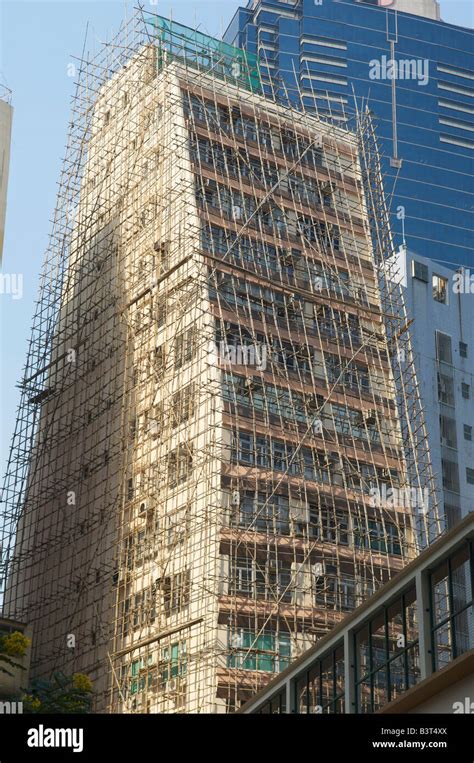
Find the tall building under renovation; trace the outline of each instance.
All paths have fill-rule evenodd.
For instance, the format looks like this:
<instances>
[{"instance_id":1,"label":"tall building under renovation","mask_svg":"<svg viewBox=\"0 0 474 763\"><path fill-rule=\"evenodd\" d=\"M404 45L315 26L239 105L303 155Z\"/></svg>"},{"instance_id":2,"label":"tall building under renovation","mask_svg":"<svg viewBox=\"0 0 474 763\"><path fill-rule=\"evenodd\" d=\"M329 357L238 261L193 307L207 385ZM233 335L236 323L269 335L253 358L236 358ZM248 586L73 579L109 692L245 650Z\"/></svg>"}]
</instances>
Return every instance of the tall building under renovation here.
<instances>
[{"instance_id":1,"label":"tall building under renovation","mask_svg":"<svg viewBox=\"0 0 474 763\"><path fill-rule=\"evenodd\" d=\"M402 244L405 235L408 247L420 255L455 268L473 266L473 237L472 176L474 172L474 30L443 22L439 17L439 4L434 0L324 0L249 0L246 6L238 9L226 32L225 39L258 56L266 91L341 124L350 124L356 110L369 107L373 113L381 152L386 198L390 199L391 223L397 247Z\"/></svg>"},{"instance_id":2,"label":"tall building under renovation","mask_svg":"<svg viewBox=\"0 0 474 763\"><path fill-rule=\"evenodd\" d=\"M420 455L426 442L404 310L396 283L386 275L391 245L370 119L357 134L265 97L255 57L156 16L144 19L140 11L93 60L82 62L66 160L23 384L23 395L4 492L3 554L4 614L28 623L33 629L32 676L47 676L55 669L86 673L94 680L95 710L113 712L227 712L236 708L417 554L418 545L438 531L429 461Z\"/></svg>"}]
</instances>

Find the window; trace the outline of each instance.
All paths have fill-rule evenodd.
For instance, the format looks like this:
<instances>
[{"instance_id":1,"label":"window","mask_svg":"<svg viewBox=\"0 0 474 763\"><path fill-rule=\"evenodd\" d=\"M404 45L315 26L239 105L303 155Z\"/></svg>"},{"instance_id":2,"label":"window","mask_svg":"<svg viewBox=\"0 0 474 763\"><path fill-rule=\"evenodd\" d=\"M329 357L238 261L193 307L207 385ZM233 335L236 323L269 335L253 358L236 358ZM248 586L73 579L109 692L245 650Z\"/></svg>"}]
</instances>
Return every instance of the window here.
<instances>
[{"instance_id":1,"label":"window","mask_svg":"<svg viewBox=\"0 0 474 763\"><path fill-rule=\"evenodd\" d=\"M349 545L349 533L348 514L341 510L336 510L329 508L323 510L321 515L322 521L321 525L317 528L318 538L327 542L345 545ZM310 514L310 521L314 521L315 518L312 511ZM319 524L319 512L317 520Z\"/></svg>"},{"instance_id":2,"label":"window","mask_svg":"<svg viewBox=\"0 0 474 763\"><path fill-rule=\"evenodd\" d=\"M447 303L447 289L448 283L447 279L437 275L433 273L432 279L432 283L433 299L438 302L445 304Z\"/></svg>"},{"instance_id":3,"label":"window","mask_svg":"<svg viewBox=\"0 0 474 763\"><path fill-rule=\"evenodd\" d=\"M348 574L339 572L335 566L326 565L326 574L322 575L318 575L315 581L315 600L316 606L341 609L345 611L354 609L357 605L357 583L353 576Z\"/></svg>"},{"instance_id":4,"label":"window","mask_svg":"<svg viewBox=\"0 0 474 763\"><path fill-rule=\"evenodd\" d=\"M263 630L256 633L250 630L242 629L235 632L229 631L229 652L227 661L228 667L255 671L255 670L273 673L279 672L286 668L290 663L291 652L290 637L288 633L278 633Z\"/></svg>"},{"instance_id":5,"label":"window","mask_svg":"<svg viewBox=\"0 0 474 763\"><path fill-rule=\"evenodd\" d=\"M126 613L128 618L131 616L131 624L134 629L144 626L151 625L155 622L156 616L156 587L153 585L139 592L133 596L129 597L126 602ZM127 631L130 624L127 622Z\"/></svg>"},{"instance_id":6,"label":"window","mask_svg":"<svg viewBox=\"0 0 474 763\"><path fill-rule=\"evenodd\" d=\"M129 685L131 696L145 690L148 685L149 689L153 684L153 672L147 670L147 666L145 662L145 658L142 657L131 662L129 666L129 674L131 678ZM148 660L148 665L152 664L149 655ZM125 667L125 676L128 670Z\"/></svg>"},{"instance_id":7,"label":"window","mask_svg":"<svg viewBox=\"0 0 474 763\"><path fill-rule=\"evenodd\" d=\"M177 336L175 340L175 369L181 368L184 364L192 359L196 350L196 332L195 327L191 327Z\"/></svg>"},{"instance_id":8,"label":"window","mask_svg":"<svg viewBox=\"0 0 474 763\"><path fill-rule=\"evenodd\" d=\"M237 440L234 444L235 461L245 464L252 464L254 461L253 436L249 433L243 432L239 432Z\"/></svg>"},{"instance_id":9,"label":"window","mask_svg":"<svg viewBox=\"0 0 474 763\"><path fill-rule=\"evenodd\" d=\"M165 345L161 345L156 347L156 349L150 352L149 357L149 369L152 374L156 376L157 380L163 378L166 368L166 349Z\"/></svg>"},{"instance_id":10,"label":"window","mask_svg":"<svg viewBox=\"0 0 474 763\"><path fill-rule=\"evenodd\" d=\"M357 587L355 579L353 577L343 574L340 581L340 605L342 610L353 610L357 605Z\"/></svg>"},{"instance_id":11,"label":"window","mask_svg":"<svg viewBox=\"0 0 474 763\"><path fill-rule=\"evenodd\" d=\"M169 454L167 462L168 468L168 479L170 487L174 487L185 482L192 470L193 462L192 445L186 444L182 444L174 451Z\"/></svg>"},{"instance_id":12,"label":"window","mask_svg":"<svg viewBox=\"0 0 474 763\"><path fill-rule=\"evenodd\" d=\"M472 426L464 424L464 439L470 441L472 441Z\"/></svg>"},{"instance_id":13,"label":"window","mask_svg":"<svg viewBox=\"0 0 474 763\"><path fill-rule=\"evenodd\" d=\"M452 365L452 352L451 337L448 335L438 331L436 333L436 342L437 360Z\"/></svg>"},{"instance_id":14,"label":"window","mask_svg":"<svg viewBox=\"0 0 474 763\"><path fill-rule=\"evenodd\" d=\"M130 628L130 615L131 601L131 597L127 597L120 605L121 613L122 634L124 638L129 632Z\"/></svg>"},{"instance_id":15,"label":"window","mask_svg":"<svg viewBox=\"0 0 474 763\"><path fill-rule=\"evenodd\" d=\"M187 671L187 659L186 640L171 643L161 649L160 664L160 680L161 686L165 686L169 680L179 679L185 676Z\"/></svg>"},{"instance_id":16,"label":"window","mask_svg":"<svg viewBox=\"0 0 474 763\"><path fill-rule=\"evenodd\" d=\"M169 547L174 547L184 542L187 538L189 534L190 524L190 508L188 504L166 516L166 521L167 543Z\"/></svg>"},{"instance_id":17,"label":"window","mask_svg":"<svg viewBox=\"0 0 474 763\"><path fill-rule=\"evenodd\" d=\"M461 385L462 397L465 399L470 399L470 385L467 384L463 382Z\"/></svg>"},{"instance_id":18,"label":"window","mask_svg":"<svg viewBox=\"0 0 474 763\"><path fill-rule=\"evenodd\" d=\"M235 508L235 512L233 516L233 524L245 527L257 532L268 532L289 535L289 501L287 497L280 495L273 495L269 497L264 493L255 493L252 491L245 491L240 500L239 504Z\"/></svg>"},{"instance_id":19,"label":"window","mask_svg":"<svg viewBox=\"0 0 474 763\"><path fill-rule=\"evenodd\" d=\"M275 555L270 555L267 560L256 560L255 581L257 597L272 601L278 601L291 602L292 598L292 581L291 566L288 560L277 559Z\"/></svg>"},{"instance_id":20,"label":"window","mask_svg":"<svg viewBox=\"0 0 474 763\"><path fill-rule=\"evenodd\" d=\"M297 712L301 714L325 713L344 713L344 691L345 687L344 662L344 648L341 643L327 655L312 663L311 667L299 676L295 684L296 704ZM277 712L276 708L273 712Z\"/></svg>"},{"instance_id":21,"label":"window","mask_svg":"<svg viewBox=\"0 0 474 763\"><path fill-rule=\"evenodd\" d=\"M445 374L438 372L438 397L439 401L445 405L454 406L454 385L452 377Z\"/></svg>"},{"instance_id":22,"label":"window","mask_svg":"<svg viewBox=\"0 0 474 763\"><path fill-rule=\"evenodd\" d=\"M359 548L365 548L380 552L401 556L402 552L401 533L397 527L387 522L383 522L375 520L366 520L359 517L354 517L354 545Z\"/></svg>"},{"instance_id":23,"label":"window","mask_svg":"<svg viewBox=\"0 0 474 763\"><path fill-rule=\"evenodd\" d=\"M156 323L158 328L162 327L165 324L167 315L167 300L165 296L160 296L156 298L154 303L154 307Z\"/></svg>"},{"instance_id":24,"label":"window","mask_svg":"<svg viewBox=\"0 0 474 763\"><path fill-rule=\"evenodd\" d=\"M470 611L472 607L472 592L470 582L471 567L469 542L467 542L449 558L440 564L430 575L430 589L432 604L432 658L433 670L439 670L460 655L472 649L474 645L472 630L470 626Z\"/></svg>"},{"instance_id":25,"label":"window","mask_svg":"<svg viewBox=\"0 0 474 763\"><path fill-rule=\"evenodd\" d=\"M179 612L189 604L190 588L190 570L185 571L160 579L156 582L163 592L163 599L164 609L166 617Z\"/></svg>"},{"instance_id":26,"label":"window","mask_svg":"<svg viewBox=\"0 0 474 763\"><path fill-rule=\"evenodd\" d=\"M259 714L286 714L286 689L284 689L275 695L263 705L261 707L258 711ZM235 712L235 708L233 711L230 707L228 712Z\"/></svg>"},{"instance_id":27,"label":"window","mask_svg":"<svg viewBox=\"0 0 474 763\"><path fill-rule=\"evenodd\" d=\"M474 485L474 469L472 468L466 468L466 479L468 484Z\"/></svg>"},{"instance_id":28,"label":"window","mask_svg":"<svg viewBox=\"0 0 474 763\"><path fill-rule=\"evenodd\" d=\"M443 488L450 491L454 492L459 493L459 474L457 462L453 462L442 459L442 480Z\"/></svg>"},{"instance_id":29,"label":"window","mask_svg":"<svg viewBox=\"0 0 474 763\"><path fill-rule=\"evenodd\" d=\"M194 414L194 384L191 384L177 392L172 397L172 424L173 428L189 420Z\"/></svg>"},{"instance_id":30,"label":"window","mask_svg":"<svg viewBox=\"0 0 474 763\"><path fill-rule=\"evenodd\" d=\"M273 468L278 471L286 471L288 467L288 463L287 452L285 443L276 441L277 442L273 442Z\"/></svg>"},{"instance_id":31,"label":"window","mask_svg":"<svg viewBox=\"0 0 474 763\"><path fill-rule=\"evenodd\" d=\"M254 590L254 582L253 559L246 557L240 558L231 558L230 563L230 579L229 592L234 595L239 594L249 596L253 596Z\"/></svg>"},{"instance_id":32,"label":"window","mask_svg":"<svg viewBox=\"0 0 474 763\"><path fill-rule=\"evenodd\" d=\"M356 677L356 712L373 712L408 689L420 680L419 654L416 593L414 588L377 613L370 622L355 634L354 641Z\"/></svg>"},{"instance_id":33,"label":"window","mask_svg":"<svg viewBox=\"0 0 474 763\"><path fill-rule=\"evenodd\" d=\"M440 415L440 428L441 444L452 448L457 448L456 428L456 424L455 420L448 417L444 415Z\"/></svg>"},{"instance_id":34,"label":"window","mask_svg":"<svg viewBox=\"0 0 474 763\"><path fill-rule=\"evenodd\" d=\"M468 356L468 347L467 343L460 341L459 344L459 349L460 357L463 358L467 358Z\"/></svg>"},{"instance_id":35,"label":"window","mask_svg":"<svg viewBox=\"0 0 474 763\"><path fill-rule=\"evenodd\" d=\"M329 382L332 384L336 382L350 388L352 390L369 393L371 389L369 371L367 366L363 366L353 361L344 361L343 364L338 356L325 353L326 370L328 375Z\"/></svg>"},{"instance_id":36,"label":"window","mask_svg":"<svg viewBox=\"0 0 474 763\"><path fill-rule=\"evenodd\" d=\"M445 502L444 505L445 512L448 530L452 528L461 520L461 511L460 506L452 504Z\"/></svg>"}]
</instances>

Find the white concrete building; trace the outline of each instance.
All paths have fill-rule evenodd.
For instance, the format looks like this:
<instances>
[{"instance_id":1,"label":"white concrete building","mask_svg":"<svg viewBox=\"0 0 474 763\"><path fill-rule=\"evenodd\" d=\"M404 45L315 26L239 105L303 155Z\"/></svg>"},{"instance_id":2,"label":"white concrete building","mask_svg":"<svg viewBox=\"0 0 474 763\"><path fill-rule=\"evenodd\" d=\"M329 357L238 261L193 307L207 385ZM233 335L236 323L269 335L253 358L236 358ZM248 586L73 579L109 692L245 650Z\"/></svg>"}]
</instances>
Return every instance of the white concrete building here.
<instances>
[{"instance_id":1,"label":"white concrete building","mask_svg":"<svg viewBox=\"0 0 474 763\"><path fill-rule=\"evenodd\" d=\"M402 248L397 254L400 276L405 287L405 301L412 321L410 328L427 424L433 467L444 506L447 523L450 527L474 508L474 274L465 269L454 271Z\"/></svg>"}]
</instances>

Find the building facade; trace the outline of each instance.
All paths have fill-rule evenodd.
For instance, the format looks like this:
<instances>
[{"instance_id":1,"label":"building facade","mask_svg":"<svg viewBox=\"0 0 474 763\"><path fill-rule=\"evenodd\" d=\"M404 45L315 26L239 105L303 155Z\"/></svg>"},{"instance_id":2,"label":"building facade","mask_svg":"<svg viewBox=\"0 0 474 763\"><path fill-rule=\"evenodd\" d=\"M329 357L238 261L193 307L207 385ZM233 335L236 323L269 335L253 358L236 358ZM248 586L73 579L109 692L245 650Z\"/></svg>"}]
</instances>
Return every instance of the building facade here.
<instances>
[{"instance_id":1,"label":"building facade","mask_svg":"<svg viewBox=\"0 0 474 763\"><path fill-rule=\"evenodd\" d=\"M387 330L366 200L357 139L351 132L266 98L252 55L156 16L145 22L135 19L87 70L72 121L71 151L59 201L60 216L48 257L24 383L24 397L5 492L12 532L4 612L25 618L34 628L32 676L46 676L54 669L86 673L93 679L98 712L224 712L233 710L417 554L417 509L426 522L426 507L403 499L412 486L390 355L397 350L404 318ZM89 73L114 72L91 89ZM37 416L26 440L27 414Z\"/></svg>"},{"instance_id":2,"label":"building facade","mask_svg":"<svg viewBox=\"0 0 474 763\"><path fill-rule=\"evenodd\" d=\"M430 450L439 490L442 496L447 524L451 527L468 513L474 511L474 441L473 429L474 405L473 401L474 363L473 355L474 329L472 318L474 299L474 276L469 269L462 268L455 272L401 247L396 257L405 295L405 301L412 323L410 329L430 437Z\"/></svg>"},{"instance_id":3,"label":"building facade","mask_svg":"<svg viewBox=\"0 0 474 763\"><path fill-rule=\"evenodd\" d=\"M361 113L368 107L374 115L381 153L386 195L391 202L391 223L397 246L402 244L404 228L408 247L421 255L453 267L473 265L472 183L474 148L474 94L473 31L441 22L435 2L376 3L336 0L319 3L312 0L257 0L238 10L225 35L225 39L242 47L258 56L267 82L266 89L285 102L289 100L338 123L353 124L356 109Z\"/></svg>"}]
</instances>

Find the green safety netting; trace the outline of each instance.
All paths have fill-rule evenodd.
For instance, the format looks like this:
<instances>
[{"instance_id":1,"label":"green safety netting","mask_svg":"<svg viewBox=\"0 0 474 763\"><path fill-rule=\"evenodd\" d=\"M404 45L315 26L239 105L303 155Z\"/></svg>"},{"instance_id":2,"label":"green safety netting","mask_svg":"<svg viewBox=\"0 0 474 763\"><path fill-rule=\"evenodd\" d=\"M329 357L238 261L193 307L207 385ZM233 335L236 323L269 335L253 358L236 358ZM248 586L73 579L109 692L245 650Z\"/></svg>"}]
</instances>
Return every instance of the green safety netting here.
<instances>
[{"instance_id":1,"label":"green safety netting","mask_svg":"<svg viewBox=\"0 0 474 763\"><path fill-rule=\"evenodd\" d=\"M212 72L215 76L233 84L237 84L244 87L252 92L262 92L261 82L257 56L215 38L183 25L160 16L155 16L146 20L153 28L158 40L157 66L160 70L166 61L177 60L203 71Z\"/></svg>"}]
</instances>

